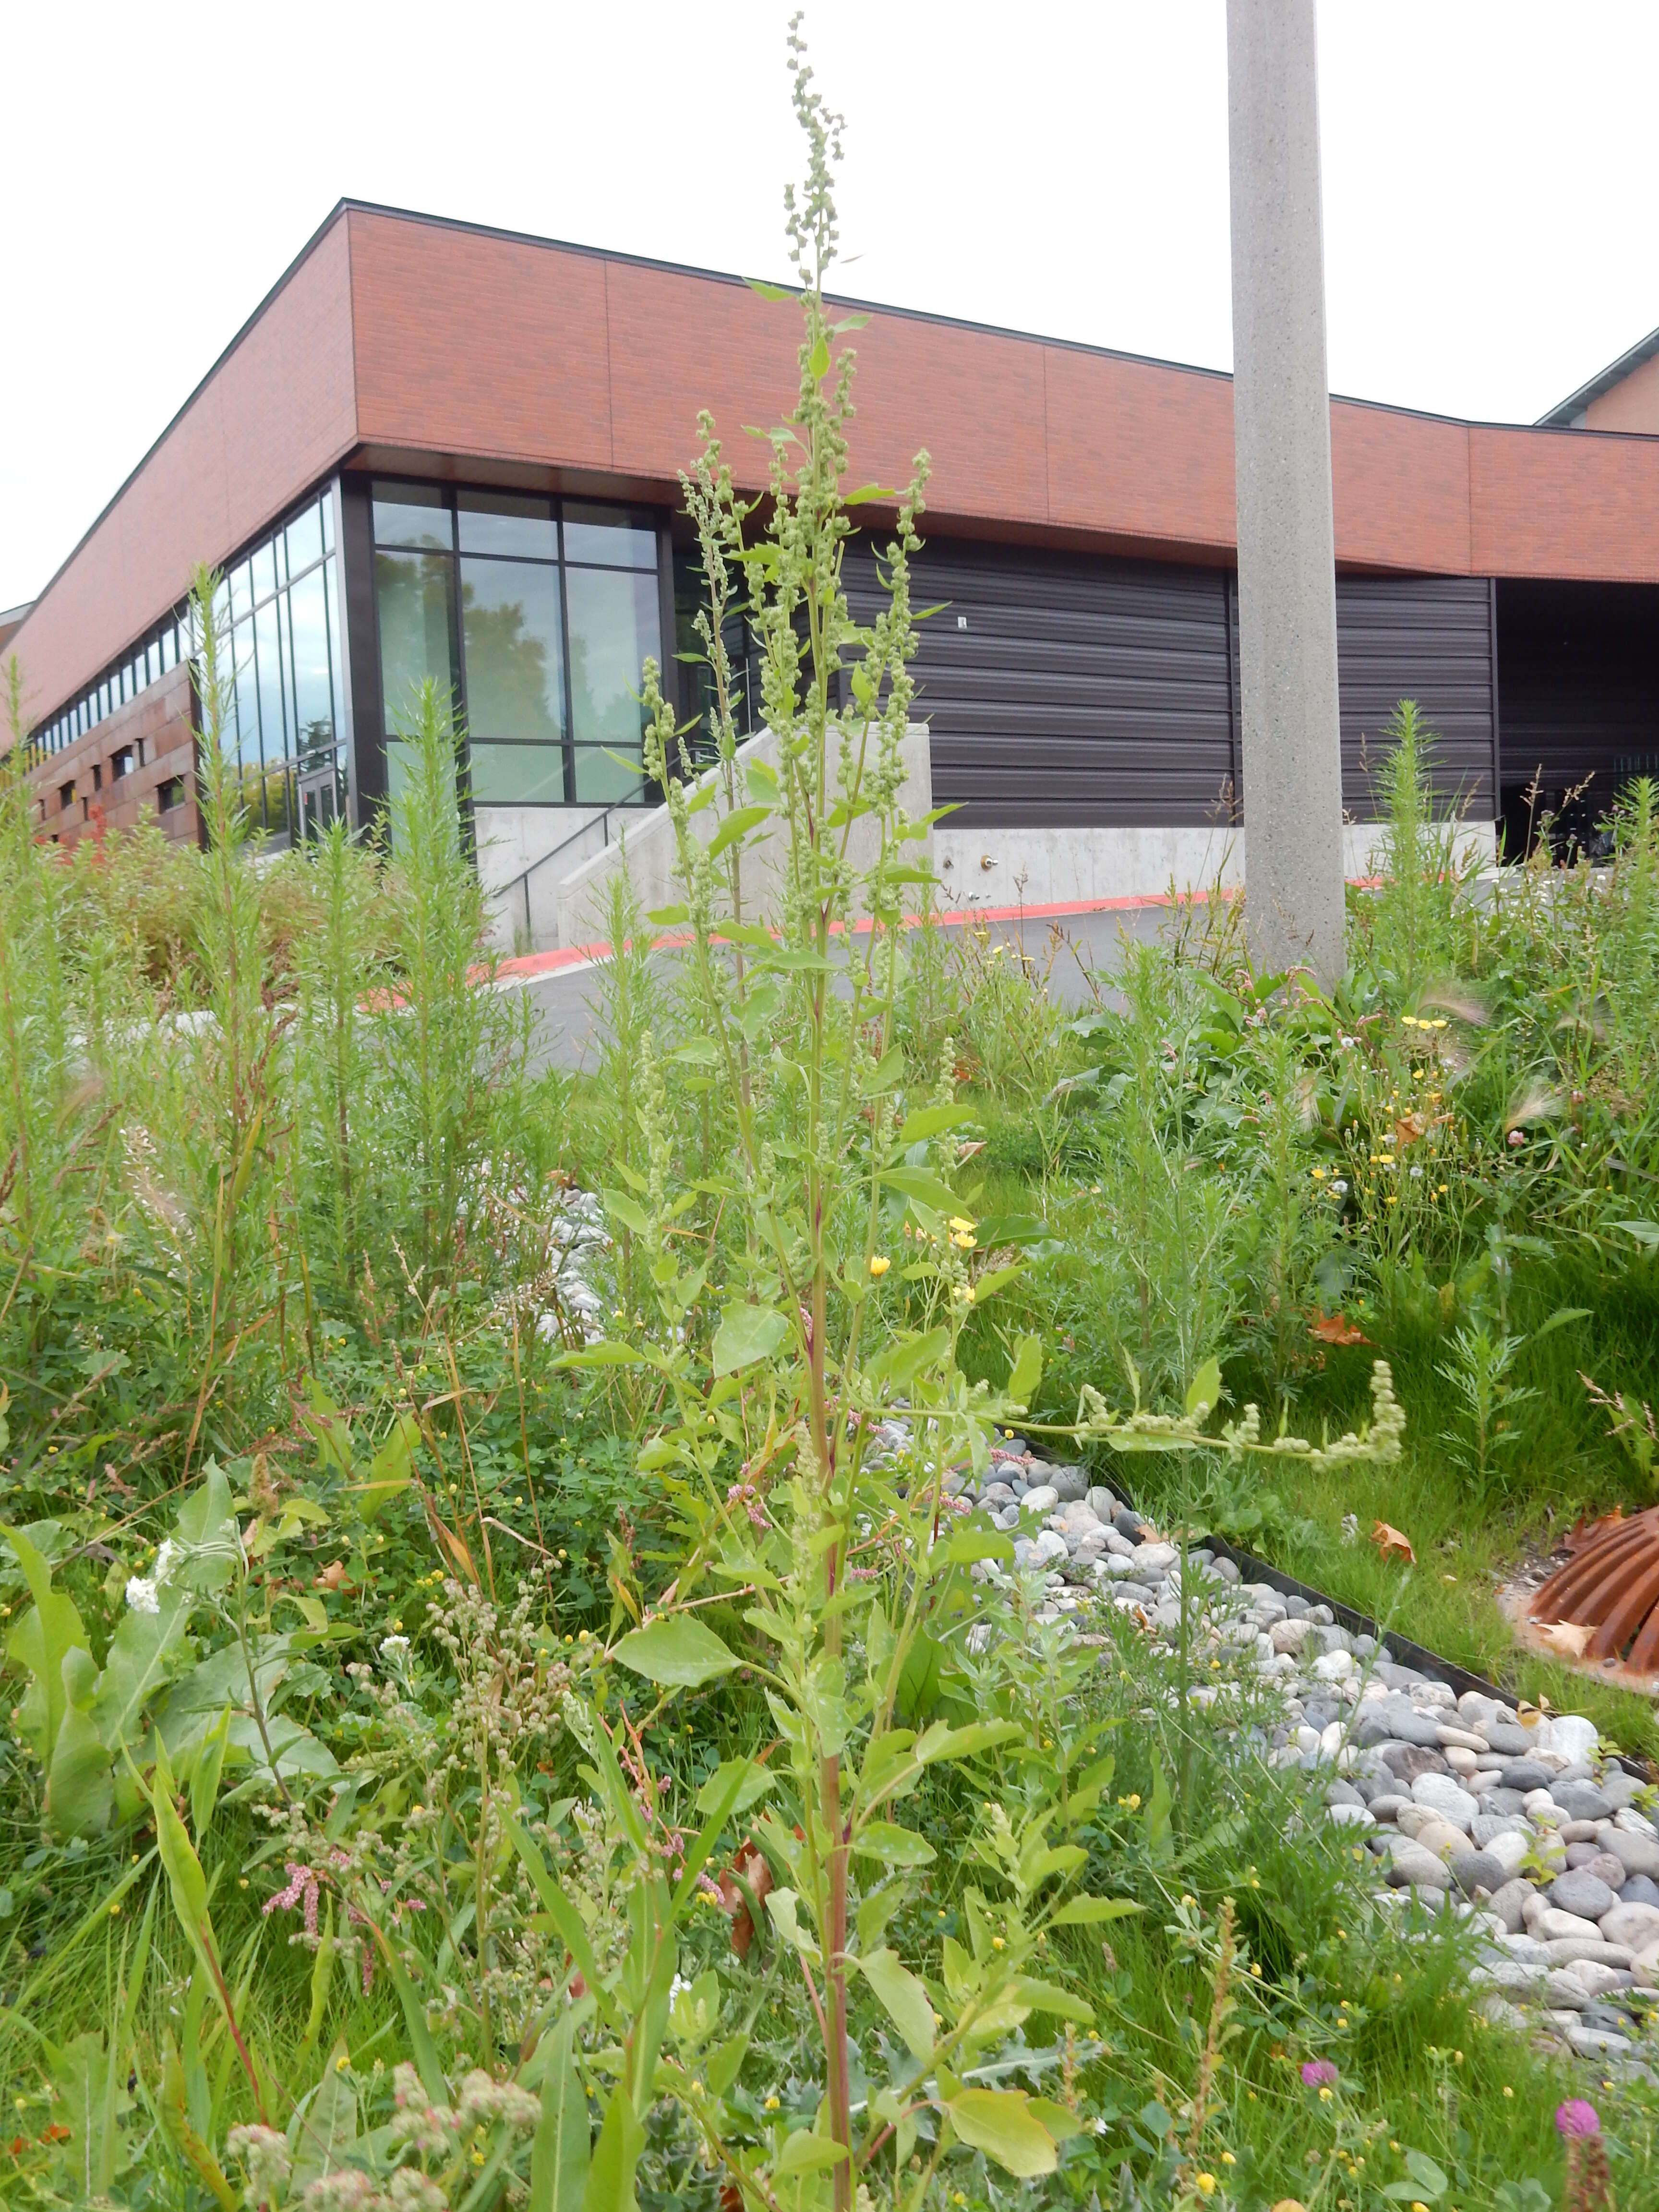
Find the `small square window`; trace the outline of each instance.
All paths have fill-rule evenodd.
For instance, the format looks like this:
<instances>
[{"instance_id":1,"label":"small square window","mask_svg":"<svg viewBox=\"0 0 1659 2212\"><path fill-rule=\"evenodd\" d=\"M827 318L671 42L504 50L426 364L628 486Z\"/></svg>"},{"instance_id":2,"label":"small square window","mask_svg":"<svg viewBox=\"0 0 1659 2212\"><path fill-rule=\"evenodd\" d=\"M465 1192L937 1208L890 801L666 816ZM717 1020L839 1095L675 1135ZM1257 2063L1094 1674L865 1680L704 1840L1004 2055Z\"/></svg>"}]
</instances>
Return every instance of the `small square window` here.
<instances>
[{"instance_id":1,"label":"small square window","mask_svg":"<svg viewBox=\"0 0 1659 2212\"><path fill-rule=\"evenodd\" d=\"M131 773L136 764L133 746L126 746L118 750L112 757L110 763L112 781L116 781L123 779Z\"/></svg>"},{"instance_id":2,"label":"small square window","mask_svg":"<svg viewBox=\"0 0 1659 2212\"><path fill-rule=\"evenodd\" d=\"M62 784L59 792L60 811L68 811L74 806L76 795L76 785L73 778Z\"/></svg>"},{"instance_id":3,"label":"small square window","mask_svg":"<svg viewBox=\"0 0 1659 2212\"><path fill-rule=\"evenodd\" d=\"M173 776L165 780L158 786L156 795L158 811L164 813L175 810L183 804L185 794L184 780L182 776Z\"/></svg>"}]
</instances>

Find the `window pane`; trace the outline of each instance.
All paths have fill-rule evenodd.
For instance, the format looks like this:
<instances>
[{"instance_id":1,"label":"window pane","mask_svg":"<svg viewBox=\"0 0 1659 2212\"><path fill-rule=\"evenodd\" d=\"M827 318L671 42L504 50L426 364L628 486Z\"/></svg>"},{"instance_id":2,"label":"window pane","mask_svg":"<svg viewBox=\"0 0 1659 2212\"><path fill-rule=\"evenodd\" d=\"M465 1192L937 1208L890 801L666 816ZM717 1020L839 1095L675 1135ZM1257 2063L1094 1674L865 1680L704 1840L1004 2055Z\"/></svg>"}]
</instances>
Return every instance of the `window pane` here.
<instances>
[{"instance_id":1,"label":"window pane","mask_svg":"<svg viewBox=\"0 0 1659 2212\"><path fill-rule=\"evenodd\" d=\"M296 577L322 557L323 548L320 512L318 505L313 504L287 526L288 569L290 577Z\"/></svg>"},{"instance_id":2,"label":"window pane","mask_svg":"<svg viewBox=\"0 0 1659 2212\"><path fill-rule=\"evenodd\" d=\"M480 804L558 805L565 799L562 749L553 745L473 744L471 748L472 798Z\"/></svg>"},{"instance_id":3,"label":"window pane","mask_svg":"<svg viewBox=\"0 0 1659 2212\"><path fill-rule=\"evenodd\" d=\"M337 595L337 564L331 555L323 569L325 602L328 623L331 680L337 743L343 737L347 714L342 666L341 647L343 611Z\"/></svg>"},{"instance_id":4,"label":"window pane","mask_svg":"<svg viewBox=\"0 0 1659 2212\"><path fill-rule=\"evenodd\" d=\"M276 608L273 602L258 608L254 622L258 697L263 757L267 767L282 760L287 752L283 723L283 690Z\"/></svg>"},{"instance_id":5,"label":"window pane","mask_svg":"<svg viewBox=\"0 0 1659 2212\"><path fill-rule=\"evenodd\" d=\"M317 567L292 586L289 595L295 696L295 716L301 756L333 750L335 738L325 595L327 584L324 569Z\"/></svg>"},{"instance_id":6,"label":"window pane","mask_svg":"<svg viewBox=\"0 0 1659 2212\"><path fill-rule=\"evenodd\" d=\"M631 755L639 752L644 718L637 699L646 656L661 657L658 633L657 588L654 577L591 570L568 571L573 735L578 744L606 744Z\"/></svg>"},{"instance_id":7,"label":"window pane","mask_svg":"<svg viewBox=\"0 0 1659 2212\"><path fill-rule=\"evenodd\" d=\"M459 496L459 545L463 552L485 553L550 560L556 558L556 545L550 501L514 495L464 490Z\"/></svg>"},{"instance_id":8,"label":"window pane","mask_svg":"<svg viewBox=\"0 0 1659 2212\"><path fill-rule=\"evenodd\" d=\"M469 733L476 738L535 740L557 745L563 733L563 683L558 571L553 568L519 562L463 560L461 565L463 629Z\"/></svg>"},{"instance_id":9,"label":"window pane","mask_svg":"<svg viewBox=\"0 0 1659 2212\"><path fill-rule=\"evenodd\" d=\"M642 756L636 742L628 757L640 764L631 772L606 750L579 746L575 751L576 799L584 804L637 803L644 798Z\"/></svg>"},{"instance_id":10,"label":"window pane","mask_svg":"<svg viewBox=\"0 0 1659 2212\"><path fill-rule=\"evenodd\" d=\"M373 489L374 534L377 543L424 548L450 550L453 544L453 520L440 488L418 485L376 483Z\"/></svg>"},{"instance_id":11,"label":"window pane","mask_svg":"<svg viewBox=\"0 0 1659 2212\"><path fill-rule=\"evenodd\" d=\"M325 552L331 553L334 550L334 493L331 486L322 494L319 505Z\"/></svg>"},{"instance_id":12,"label":"window pane","mask_svg":"<svg viewBox=\"0 0 1659 2212\"><path fill-rule=\"evenodd\" d=\"M274 547L270 541L254 550L249 560L253 599L256 605L272 595L278 587Z\"/></svg>"},{"instance_id":13,"label":"window pane","mask_svg":"<svg viewBox=\"0 0 1659 2212\"><path fill-rule=\"evenodd\" d=\"M625 510L566 502L563 510L566 559L574 562L655 570L658 538L651 518Z\"/></svg>"},{"instance_id":14,"label":"window pane","mask_svg":"<svg viewBox=\"0 0 1659 2212\"><path fill-rule=\"evenodd\" d=\"M439 555L380 552L375 556L383 697L388 732L406 728L414 715L416 696L422 683L428 678L436 684L445 708L452 708L456 679L450 560Z\"/></svg>"},{"instance_id":15,"label":"window pane","mask_svg":"<svg viewBox=\"0 0 1659 2212\"><path fill-rule=\"evenodd\" d=\"M147 648L146 658L147 682L155 683L161 672L161 649L160 641L152 641Z\"/></svg>"}]
</instances>

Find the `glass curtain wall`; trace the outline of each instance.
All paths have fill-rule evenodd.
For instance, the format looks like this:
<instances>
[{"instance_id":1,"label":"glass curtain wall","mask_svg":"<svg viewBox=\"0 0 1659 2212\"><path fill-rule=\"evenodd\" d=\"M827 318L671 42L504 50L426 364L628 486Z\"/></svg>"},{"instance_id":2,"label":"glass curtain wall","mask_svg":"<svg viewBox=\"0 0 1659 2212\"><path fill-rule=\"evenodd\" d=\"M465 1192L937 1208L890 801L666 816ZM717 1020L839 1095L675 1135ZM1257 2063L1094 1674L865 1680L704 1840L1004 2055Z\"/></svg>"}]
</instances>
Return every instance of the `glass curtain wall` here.
<instances>
[{"instance_id":1,"label":"glass curtain wall","mask_svg":"<svg viewBox=\"0 0 1659 2212\"><path fill-rule=\"evenodd\" d=\"M243 799L253 826L276 845L287 844L345 811L347 780L337 578L331 495L326 490L228 571L215 605L217 621L229 638L234 703L225 739L239 768Z\"/></svg>"},{"instance_id":2,"label":"glass curtain wall","mask_svg":"<svg viewBox=\"0 0 1659 2212\"><path fill-rule=\"evenodd\" d=\"M344 810L346 790L345 719L331 487L325 487L269 537L228 568L216 601L216 616L234 675L234 704L226 735L254 828L279 845ZM33 734L37 758L62 751L176 665L191 651L187 606L176 611Z\"/></svg>"},{"instance_id":3,"label":"glass curtain wall","mask_svg":"<svg viewBox=\"0 0 1659 2212\"><path fill-rule=\"evenodd\" d=\"M651 518L626 509L491 491L379 481L372 487L375 572L390 791L401 784L399 736L407 732L422 683L430 678L453 702L468 739L471 798L476 804L526 805L641 804L647 796L639 696L646 657L660 661L656 529Z\"/></svg>"}]
</instances>

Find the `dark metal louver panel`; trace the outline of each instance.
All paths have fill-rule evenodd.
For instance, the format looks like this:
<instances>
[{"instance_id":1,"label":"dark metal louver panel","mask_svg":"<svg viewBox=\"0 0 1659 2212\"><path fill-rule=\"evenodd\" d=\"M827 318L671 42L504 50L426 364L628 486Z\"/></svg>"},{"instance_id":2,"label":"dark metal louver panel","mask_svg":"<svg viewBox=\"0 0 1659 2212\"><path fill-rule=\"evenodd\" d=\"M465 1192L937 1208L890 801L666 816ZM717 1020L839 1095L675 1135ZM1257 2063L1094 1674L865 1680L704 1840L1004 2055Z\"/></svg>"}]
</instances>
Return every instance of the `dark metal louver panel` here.
<instances>
[{"instance_id":1,"label":"dark metal louver panel","mask_svg":"<svg viewBox=\"0 0 1659 2212\"><path fill-rule=\"evenodd\" d=\"M1342 576L1336 586L1344 807L1357 820L1379 818L1373 775L1387 745L1384 732L1400 700L1415 699L1437 740L1431 756L1433 781L1441 797L1464 801L1468 819L1491 822L1497 811L1493 784L1494 714L1491 585L1486 578L1381 578Z\"/></svg>"},{"instance_id":2,"label":"dark metal louver panel","mask_svg":"<svg viewBox=\"0 0 1659 2212\"><path fill-rule=\"evenodd\" d=\"M939 542L928 543L915 565L914 594L917 605L945 605L921 626L917 712L930 722L934 802L956 805L953 823L983 826L1198 824L1227 819L1233 763L1225 575L1224 572ZM872 559L863 547L849 550L847 575L855 612L866 618L875 607Z\"/></svg>"},{"instance_id":3,"label":"dark metal louver panel","mask_svg":"<svg viewBox=\"0 0 1659 2212\"><path fill-rule=\"evenodd\" d=\"M917 711L930 722L935 803L953 805L963 826L1201 826L1239 818L1236 579L1218 570L934 540L918 556L913 582L917 605L942 605L921 628ZM1440 788L1465 797L1471 818L1492 818L1493 702L1491 588L1486 579L1343 578L1336 582L1345 805L1358 819L1374 815L1370 775L1397 701L1415 697L1439 740L1434 758ZM855 614L867 620L878 606L873 558L866 544L849 548L846 574Z\"/></svg>"},{"instance_id":4,"label":"dark metal louver panel","mask_svg":"<svg viewBox=\"0 0 1659 2212\"><path fill-rule=\"evenodd\" d=\"M1558 805L1565 792L1593 778L1584 800L1595 814L1612 804L1624 781L1634 775L1659 775L1659 586L1499 580L1498 603L1502 781L1506 793L1538 781L1547 808Z\"/></svg>"}]
</instances>

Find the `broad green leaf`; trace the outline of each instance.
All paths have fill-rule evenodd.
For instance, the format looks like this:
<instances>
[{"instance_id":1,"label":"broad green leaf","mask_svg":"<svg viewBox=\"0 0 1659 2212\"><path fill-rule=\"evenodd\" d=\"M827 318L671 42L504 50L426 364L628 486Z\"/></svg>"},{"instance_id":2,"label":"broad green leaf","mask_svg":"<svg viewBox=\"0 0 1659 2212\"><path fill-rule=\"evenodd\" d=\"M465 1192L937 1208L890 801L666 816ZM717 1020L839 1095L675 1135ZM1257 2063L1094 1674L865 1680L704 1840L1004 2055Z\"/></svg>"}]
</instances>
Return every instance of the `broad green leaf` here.
<instances>
[{"instance_id":1,"label":"broad green leaf","mask_svg":"<svg viewBox=\"0 0 1659 2212\"><path fill-rule=\"evenodd\" d=\"M935 1176L923 1169L908 1165L892 1168L883 1174L880 1181L906 1198L917 1202L939 1213L953 1214L960 1211L960 1202L954 1193Z\"/></svg>"},{"instance_id":2,"label":"broad green leaf","mask_svg":"<svg viewBox=\"0 0 1659 2212\"><path fill-rule=\"evenodd\" d=\"M1054 2138L1030 2109L1030 2100L1024 2092L976 2087L963 2089L945 2107L958 2138L1020 2179L1030 2179L1054 2171L1058 2152Z\"/></svg>"},{"instance_id":3,"label":"broad green leaf","mask_svg":"<svg viewBox=\"0 0 1659 2212\"><path fill-rule=\"evenodd\" d=\"M848 2156L846 2148L813 2132L810 2128L799 2128L788 2136L775 2163L774 2172L780 2175L826 2170L840 2164Z\"/></svg>"},{"instance_id":4,"label":"broad green leaf","mask_svg":"<svg viewBox=\"0 0 1659 2212\"><path fill-rule=\"evenodd\" d=\"M936 2022L922 1983L902 1964L896 1953L885 1947L854 1960L878 1998L893 2021L915 2058L926 2062L933 2054Z\"/></svg>"},{"instance_id":5,"label":"broad green leaf","mask_svg":"<svg viewBox=\"0 0 1659 2212\"><path fill-rule=\"evenodd\" d=\"M170 1583L160 1590L158 1609L154 1614L126 1607L117 1625L92 1710L92 1720L112 1754L118 1754L123 1744L137 1744L142 1737L144 1707L167 1680L171 1662L182 1645L190 1617L189 1594Z\"/></svg>"},{"instance_id":6,"label":"broad green leaf","mask_svg":"<svg viewBox=\"0 0 1659 2212\"><path fill-rule=\"evenodd\" d=\"M1024 1263L1017 1262L1003 1267L989 1270L977 1279L973 1285L975 1304L982 1305L1024 1273Z\"/></svg>"},{"instance_id":7,"label":"broad green leaf","mask_svg":"<svg viewBox=\"0 0 1659 2212\"><path fill-rule=\"evenodd\" d=\"M690 909L684 903L680 903L647 910L646 919L655 927L660 928L674 927L690 920Z\"/></svg>"},{"instance_id":8,"label":"broad green leaf","mask_svg":"<svg viewBox=\"0 0 1659 2212\"><path fill-rule=\"evenodd\" d=\"M964 1528L957 1531L950 1538L945 1548L945 1557L952 1565L970 1565L987 1559L1012 1560L1014 1555L1012 1539L1002 1532L977 1528Z\"/></svg>"},{"instance_id":9,"label":"broad green leaf","mask_svg":"<svg viewBox=\"0 0 1659 2212\"><path fill-rule=\"evenodd\" d=\"M230 1742L232 1711L228 1703L216 1726L210 1731L198 1753L191 1782L191 1825L198 1843L211 1825L227 1750Z\"/></svg>"},{"instance_id":10,"label":"broad green leaf","mask_svg":"<svg viewBox=\"0 0 1659 2212\"><path fill-rule=\"evenodd\" d=\"M1028 2109L1058 2143L1084 2132L1085 2123L1062 2104L1043 2098L1031 2097Z\"/></svg>"},{"instance_id":11,"label":"broad green leaf","mask_svg":"<svg viewBox=\"0 0 1659 2212\"><path fill-rule=\"evenodd\" d=\"M770 1890L764 1901L765 1910L780 1936L812 1963L819 1962L821 1954L811 1934L800 1925L798 1914L799 1899L794 1890L785 1887Z\"/></svg>"},{"instance_id":12,"label":"broad green leaf","mask_svg":"<svg viewBox=\"0 0 1659 2212\"><path fill-rule=\"evenodd\" d=\"M1202 1418L1219 1405L1221 1393L1221 1377L1219 1362L1213 1356L1205 1362L1191 1382L1185 1395L1184 1409L1188 1417Z\"/></svg>"},{"instance_id":13,"label":"broad green leaf","mask_svg":"<svg viewBox=\"0 0 1659 2212\"><path fill-rule=\"evenodd\" d=\"M608 1340L603 1340L578 1349L562 1352L554 1356L550 1364L555 1366L588 1369L644 1364L643 1355L630 1346Z\"/></svg>"},{"instance_id":14,"label":"broad green leaf","mask_svg":"<svg viewBox=\"0 0 1659 2212\"><path fill-rule=\"evenodd\" d=\"M76 1837L101 1832L108 1825L113 1796L110 1753L87 1711L72 1700L66 1706L53 1748L47 1777L46 1808L54 1828ZM90 1662L89 1656L76 1649L65 1656L63 1672L69 1677L77 1659Z\"/></svg>"},{"instance_id":15,"label":"broad green leaf","mask_svg":"<svg viewBox=\"0 0 1659 2212\"><path fill-rule=\"evenodd\" d=\"M688 1613L662 1617L623 1638L615 1648L615 1658L631 1670L664 1686L695 1687L736 1668L741 1663L722 1640L700 1620Z\"/></svg>"},{"instance_id":16,"label":"broad green leaf","mask_svg":"<svg viewBox=\"0 0 1659 2212\"><path fill-rule=\"evenodd\" d=\"M713 1813L722 1801L736 1771L743 1770L743 1777L726 1817L735 1819L745 1813L775 1787L775 1778L755 1761L744 1759L723 1761L699 1788L696 1802L699 1811L706 1815Z\"/></svg>"},{"instance_id":17,"label":"broad green leaf","mask_svg":"<svg viewBox=\"0 0 1659 2212\"><path fill-rule=\"evenodd\" d=\"M1024 1733L1018 1723L1009 1721L973 1723L953 1729L942 1722L929 1729L917 1742L916 1755L926 1765L939 1759L964 1758L1021 1738Z\"/></svg>"},{"instance_id":18,"label":"broad green leaf","mask_svg":"<svg viewBox=\"0 0 1659 2212\"><path fill-rule=\"evenodd\" d=\"M584 2091L574 2058L574 2008L566 2008L547 2042L542 2081L542 2109L532 2144L529 2193L529 2212L581 2212L591 2163L591 2139Z\"/></svg>"},{"instance_id":19,"label":"broad green leaf","mask_svg":"<svg viewBox=\"0 0 1659 2212\"><path fill-rule=\"evenodd\" d=\"M799 295L790 289L767 281L750 278L745 281L749 289L763 299L774 302L793 302Z\"/></svg>"},{"instance_id":20,"label":"broad green leaf","mask_svg":"<svg viewBox=\"0 0 1659 2212\"><path fill-rule=\"evenodd\" d=\"M1535 1344L1559 1328L1581 1320L1591 1317L1593 1310L1576 1307L1565 1307L1555 1310L1532 1335L1531 1341Z\"/></svg>"},{"instance_id":21,"label":"broad green leaf","mask_svg":"<svg viewBox=\"0 0 1659 2212\"><path fill-rule=\"evenodd\" d=\"M868 1364L865 1372L871 1383L899 1392L923 1370L942 1358L949 1347L951 1333L948 1328L941 1327L916 1334L901 1338Z\"/></svg>"},{"instance_id":22,"label":"broad green leaf","mask_svg":"<svg viewBox=\"0 0 1659 2212\"><path fill-rule=\"evenodd\" d=\"M308 1407L301 1417L316 1443L319 1467L349 1480L352 1471L351 1436L349 1423L321 1382L313 1375L307 1382Z\"/></svg>"},{"instance_id":23,"label":"broad green leaf","mask_svg":"<svg viewBox=\"0 0 1659 2212\"><path fill-rule=\"evenodd\" d=\"M724 818L707 848L708 859L714 859L750 830L757 827L769 817L772 809L769 805L753 805L735 809Z\"/></svg>"},{"instance_id":24,"label":"broad green leaf","mask_svg":"<svg viewBox=\"0 0 1659 2212\"><path fill-rule=\"evenodd\" d=\"M1043 1364L1042 1339L1028 1334L1018 1340L1007 1386L1010 1401L1022 1406L1029 1405L1041 1379Z\"/></svg>"},{"instance_id":25,"label":"broad green leaf","mask_svg":"<svg viewBox=\"0 0 1659 2212\"><path fill-rule=\"evenodd\" d=\"M1418 2185L1423 2195L1432 2201L1446 2194L1449 2185L1449 2179L1443 2169L1427 2154L1417 2149L1408 2149L1403 2154L1407 2171Z\"/></svg>"},{"instance_id":26,"label":"broad green leaf","mask_svg":"<svg viewBox=\"0 0 1659 2212\"><path fill-rule=\"evenodd\" d=\"M626 2085L620 2082L613 2092L592 2153L582 2196L582 2212L634 2212L635 2203L635 2176L645 2139L644 2127L635 2112Z\"/></svg>"},{"instance_id":27,"label":"broad green leaf","mask_svg":"<svg viewBox=\"0 0 1659 2212\"><path fill-rule=\"evenodd\" d=\"M874 1821L866 1825L855 1838L852 1848L859 1856L873 1858L894 1867L916 1867L932 1863L937 1856L933 1848L922 1836L889 1821Z\"/></svg>"},{"instance_id":28,"label":"broad green leaf","mask_svg":"<svg viewBox=\"0 0 1659 2212\"><path fill-rule=\"evenodd\" d=\"M774 1308L744 1303L733 1303L725 1306L712 1345L713 1373L717 1376L735 1373L775 1353L789 1332L787 1316Z\"/></svg>"},{"instance_id":29,"label":"broad green leaf","mask_svg":"<svg viewBox=\"0 0 1659 2212\"><path fill-rule=\"evenodd\" d=\"M650 1228L649 1218L645 1210L635 1200L610 1188L602 1188L601 1194L607 1213L636 1235L647 1235Z\"/></svg>"},{"instance_id":30,"label":"broad green leaf","mask_svg":"<svg viewBox=\"0 0 1659 2212\"><path fill-rule=\"evenodd\" d=\"M21 1702L19 1728L43 1765L48 1766L68 1703L62 1671L66 1655L74 1649L89 1650L89 1642L76 1607L66 1595L52 1588L50 1566L21 1529L12 1528L4 1533L21 1566L35 1604L14 1627L6 1645L9 1656L28 1668L33 1679Z\"/></svg>"},{"instance_id":31,"label":"broad green leaf","mask_svg":"<svg viewBox=\"0 0 1659 2212\"><path fill-rule=\"evenodd\" d=\"M191 1591L204 1594L222 1589L231 1579L242 1559L241 1541L228 1479L216 1460L208 1462L201 1483L194 1487L180 1506L175 1522L175 1538L187 1555L173 1567L173 1578Z\"/></svg>"},{"instance_id":32,"label":"broad green leaf","mask_svg":"<svg viewBox=\"0 0 1659 2212\"><path fill-rule=\"evenodd\" d=\"M298 2131L289 2193L295 2203L309 2185L350 2163L350 2154L357 2140L358 2112L356 2094L349 2072L349 2047L343 2037L333 2048Z\"/></svg>"},{"instance_id":33,"label":"broad green leaf","mask_svg":"<svg viewBox=\"0 0 1659 2212\"><path fill-rule=\"evenodd\" d=\"M898 1133L896 1143L906 1148L915 1142L926 1140L975 1118L973 1110L966 1105L945 1104L918 1109L908 1115Z\"/></svg>"},{"instance_id":34,"label":"broad green leaf","mask_svg":"<svg viewBox=\"0 0 1659 2212\"><path fill-rule=\"evenodd\" d=\"M404 1412L396 1414L387 1435L375 1452L366 1482L353 1486L352 1495L361 1518L370 1521L388 1500L410 1486L413 1479L413 1459L421 1433L412 1414Z\"/></svg>"},{"instance_id":35,"label":"broad green leaf","mask_svg":"<svg viewBox=\"0 0 1659 2212\"><path fill-rule=\"evenodd\" d=\"M1099 1925L1129 1917L1144 1910L1139 1904L1128 1899L1080 1897L1070 1899L1052 1916L1050 1925Z\"/></svg>"},{"instance_id":36,"label":"broad green leaf","mask_svg":"<svg viewBox=\"0 0 1659 2212\"><path fill-rule=\"evenodd\" d=\"M1085 2001L1057 1984L1036 1978L1020 1977L1008 1992L1014 2002L1034 2011L1085 2025L1092 2023L1092 2009Z\"/></svg>"}]
</instances>

